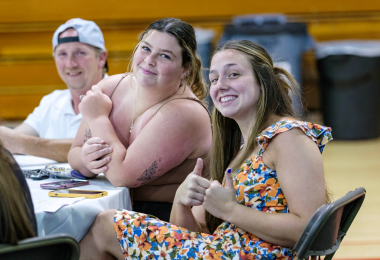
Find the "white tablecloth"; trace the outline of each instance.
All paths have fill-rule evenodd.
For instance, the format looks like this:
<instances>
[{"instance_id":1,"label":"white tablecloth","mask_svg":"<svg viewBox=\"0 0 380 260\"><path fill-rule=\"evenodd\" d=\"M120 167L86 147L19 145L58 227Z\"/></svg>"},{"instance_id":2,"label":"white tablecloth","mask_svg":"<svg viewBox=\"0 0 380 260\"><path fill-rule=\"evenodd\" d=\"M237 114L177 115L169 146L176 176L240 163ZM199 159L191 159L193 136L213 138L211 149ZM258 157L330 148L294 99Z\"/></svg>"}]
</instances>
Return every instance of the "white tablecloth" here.
<instances>
[{"instance_id":1,"label":"white tablecloth","mask_svg":"<svg viewBox=\"0 0 380 260\"><path fill-rule=\"evenodd\" d=\"M53 213L41 211L42 212L35 212L37 222L38 236L44 236L50 234L65 233L73 237L78 241L79 241L85 236L96 217L99 213L107 209L113 209L122 208L130 210L132 209L128 188L124 187L115 188L104 176L99 176L93 179L90 179L90 185L73 188L71 189L94 190L108 191L108 195L104 197L93 199L85 199L74 204L60 208L59 210ZM27 179L27 181L33 200L42 200L52 198L47 195L50 190L40 188L40 184L50 182L58 181L63 179L53 179L49 178L44 180L35 180ZM33 165L33 166L19 165L24 170L37 169L44 168L44 165ZM55 163L54 165L58 165L64 167L71 167L67 164L59 164ZM54 198L58 200L61 198Z\"/></svg>"}]
</instances>

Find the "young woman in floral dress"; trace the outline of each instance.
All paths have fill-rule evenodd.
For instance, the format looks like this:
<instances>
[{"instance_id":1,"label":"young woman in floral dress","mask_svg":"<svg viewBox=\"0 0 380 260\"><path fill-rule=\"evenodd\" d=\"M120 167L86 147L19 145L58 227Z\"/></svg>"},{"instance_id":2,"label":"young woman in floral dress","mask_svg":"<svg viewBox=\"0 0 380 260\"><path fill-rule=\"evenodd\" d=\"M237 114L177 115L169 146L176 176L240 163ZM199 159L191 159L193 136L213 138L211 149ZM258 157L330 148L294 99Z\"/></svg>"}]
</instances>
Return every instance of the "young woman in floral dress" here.
<instances>
[{"instance_id":1,"label":"young woman in floral dress","mask_svg":"<svg viewBox=\"0 0 380 260\"><path fill-rule=\"evenodd\" d=\"M169 224L150 215L125 210L107 211L100 214L88 234L81 242L82 259L91 259L95 256L99 259L186 259L292 259L296 255L292 249L312 215L319 207L327 202L323 165L321 154L326 143L332 139L330 128L298 120L294 117L288 92L297 85L292 76L284 70L274 66L270 57L262 47L249 41L242 40L227 42L216 50L212 59L209 76L211 84L210 93L214 103L213 120L213 143L209 177L205 178L201 176L203 164L202 159L198 159L195 169L177 189Z\"/></svg>"}]
</instances>

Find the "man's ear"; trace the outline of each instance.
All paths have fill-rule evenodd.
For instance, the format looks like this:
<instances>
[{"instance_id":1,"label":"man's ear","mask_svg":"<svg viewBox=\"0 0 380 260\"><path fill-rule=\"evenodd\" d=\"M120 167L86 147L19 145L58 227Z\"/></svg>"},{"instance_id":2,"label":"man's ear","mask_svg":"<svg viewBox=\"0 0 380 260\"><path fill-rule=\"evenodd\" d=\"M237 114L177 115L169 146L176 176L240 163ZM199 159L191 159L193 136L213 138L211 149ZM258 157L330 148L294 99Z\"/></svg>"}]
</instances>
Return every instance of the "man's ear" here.
<instances>
[{"instance_id":1,"label":"man's ear","mask_svg":"<svg viewBox=\"0 0 380 260\"><path fill-rule=\"evenodd\" d=\"M104 51L100 53L99 58L99 67L102 68L103 68L105 64L107 59L108 53L107 51Z\"/></svg>"}]
</instances>

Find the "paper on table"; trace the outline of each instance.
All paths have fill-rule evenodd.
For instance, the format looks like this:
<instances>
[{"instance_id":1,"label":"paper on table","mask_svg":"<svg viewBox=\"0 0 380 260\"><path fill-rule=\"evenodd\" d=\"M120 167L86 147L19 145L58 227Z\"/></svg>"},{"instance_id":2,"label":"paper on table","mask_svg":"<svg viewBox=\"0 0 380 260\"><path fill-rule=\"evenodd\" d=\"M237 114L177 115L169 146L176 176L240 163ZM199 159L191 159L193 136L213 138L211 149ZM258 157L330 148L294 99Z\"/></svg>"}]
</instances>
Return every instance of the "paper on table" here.
<instances>
[{"instance_id":1,"label":"paper on table","mask_svg":"<svg viewBox=\"0 0 380 260\"><path fill-rule=\"evenodd\" d=\"M85 197L78 197L74 198L51 198L43 200L33 200L34 207L34 211L37 212L45 211L46 212L55 212L62 207L70 205L85 199Z\"/></svg>"},{"instance_id":2,"label":"paper on table","mask_svg":"<svg viewBox=\"0 0 380 260\"><path fill-rule=\"evenodd\" d=\"M40 165L44 165L57 163L57 161L41 157L34 156L28 155L15 155L13 156L18 164L18 165L23 166Z\"/></svg>"}]
</instances>

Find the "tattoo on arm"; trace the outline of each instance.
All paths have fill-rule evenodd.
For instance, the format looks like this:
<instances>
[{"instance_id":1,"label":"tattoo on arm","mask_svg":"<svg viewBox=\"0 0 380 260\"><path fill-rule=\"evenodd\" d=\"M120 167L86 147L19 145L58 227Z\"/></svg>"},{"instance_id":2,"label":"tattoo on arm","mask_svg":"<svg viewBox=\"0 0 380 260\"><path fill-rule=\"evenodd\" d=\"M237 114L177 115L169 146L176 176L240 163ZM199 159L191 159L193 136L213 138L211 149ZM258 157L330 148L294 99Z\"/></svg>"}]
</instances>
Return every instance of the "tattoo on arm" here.
<instances>
[{"instance_id":1,"label":"tattoo on arm","mask_svg":"<svg viewBox=\"0 0 380 260\"><path fill-rule=\"evenodd\" d=\"M92 136L91 131L92 130L88 129L89 130L85 129L85 136L84 143L86 143L88 139L90 139Z\"/></svg>"},{"instance_id":2,"label":"tattoo on arm","mask_svg":"<svg viewBox=\"0 0 380 260\"><path fill-rule=\"evenodd\" d=\"M144 172L137 180L141 182L141 185L145 185L146 184L152 180L154 179L158 164L157 160L156 162L155 160L150 167L144 171ZM160 162L162 158L160 156L159 161Z\"/></svg>"}]
</instances>

